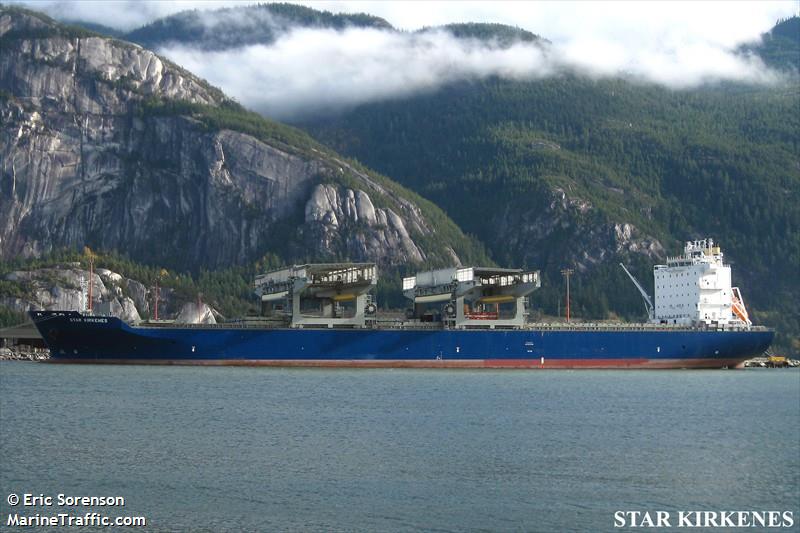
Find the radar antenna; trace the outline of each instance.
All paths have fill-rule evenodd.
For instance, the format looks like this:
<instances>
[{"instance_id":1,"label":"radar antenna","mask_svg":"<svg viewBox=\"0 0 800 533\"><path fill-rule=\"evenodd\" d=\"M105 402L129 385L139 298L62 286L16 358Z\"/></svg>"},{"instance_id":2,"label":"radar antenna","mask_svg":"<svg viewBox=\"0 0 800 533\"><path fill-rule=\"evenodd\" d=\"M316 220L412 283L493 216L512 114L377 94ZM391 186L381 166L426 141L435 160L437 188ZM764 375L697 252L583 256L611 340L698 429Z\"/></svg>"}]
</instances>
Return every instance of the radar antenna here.
<instances>
[{"instance_id":1,"label":"radar antenna","mask_svg":"<svg viewBox=\"0 0 800 533\"><path fill-rule=\"evenodd\" d=\"M654 320L654 308L652 302L650 298L645 290L638 281L628 270L622 263L618 263L629 277L641 294L643 298L647 313L650 320Z\"/></svg>"}]
</instances>

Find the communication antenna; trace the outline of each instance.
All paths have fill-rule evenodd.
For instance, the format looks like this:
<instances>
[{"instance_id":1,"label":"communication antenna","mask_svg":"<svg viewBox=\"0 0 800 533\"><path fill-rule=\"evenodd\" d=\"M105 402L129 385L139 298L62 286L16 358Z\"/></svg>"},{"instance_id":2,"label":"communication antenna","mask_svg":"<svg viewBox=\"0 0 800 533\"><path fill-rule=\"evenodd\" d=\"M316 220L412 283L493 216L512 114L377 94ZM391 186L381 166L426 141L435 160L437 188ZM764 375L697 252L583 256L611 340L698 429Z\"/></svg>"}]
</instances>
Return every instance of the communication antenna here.
<instances>
[{"instance_id":1,"label":"communication antenna","mask_svg":"<svg viewBox=\"0 0 800 533\"><path fill-rule=\"evenodd\" d=\"M645 290L638 281L628 270L622 263L618 263L629 277L639 291L643 298L647 313L650 320L654 320L654 307L651 300L649 296Z\"/></svg>"}]
</instances>

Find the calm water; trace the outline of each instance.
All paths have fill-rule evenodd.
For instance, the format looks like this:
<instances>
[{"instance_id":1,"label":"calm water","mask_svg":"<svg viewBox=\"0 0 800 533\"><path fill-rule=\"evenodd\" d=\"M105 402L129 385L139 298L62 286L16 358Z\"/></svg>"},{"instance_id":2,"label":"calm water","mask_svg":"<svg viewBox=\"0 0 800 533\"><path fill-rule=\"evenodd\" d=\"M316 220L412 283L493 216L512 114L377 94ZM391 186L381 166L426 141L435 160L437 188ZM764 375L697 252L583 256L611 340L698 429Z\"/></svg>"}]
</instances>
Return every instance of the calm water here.
<instances>
[{"instance_id":1,"label":"calm water","mask_svg":"<svg viewBox=\"0 0 800 533\"><path fill-rule=\"evenodd\" d=\"M702 371L498 371L340 370L47 365L4 361L0 366L0 515L4 529L9 510L7 493L119 495L127 499L123 514L146 516L151 531L293 530L444 531L486 530L543 531L611 530L614 510L790 510L800 517L800 372L791 370Z\"/></svg>"}]
</instances>

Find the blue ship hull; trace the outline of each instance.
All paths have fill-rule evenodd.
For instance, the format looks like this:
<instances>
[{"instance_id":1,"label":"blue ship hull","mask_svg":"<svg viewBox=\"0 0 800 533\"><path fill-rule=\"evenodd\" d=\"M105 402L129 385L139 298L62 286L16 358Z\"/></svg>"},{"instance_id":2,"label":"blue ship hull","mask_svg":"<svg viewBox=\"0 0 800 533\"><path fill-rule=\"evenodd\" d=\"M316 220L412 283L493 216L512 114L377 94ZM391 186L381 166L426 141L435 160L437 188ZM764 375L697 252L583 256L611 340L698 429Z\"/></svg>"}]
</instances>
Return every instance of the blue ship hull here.
<instances>
[{"instance_id":1,"label":"blue ship hull","mask_svg":"<svg viewBox=\"0 0 800 533\"><path fill-rule=\"evenodd\" d=\"M76 312L34 311L31 316L57 362L163 364L224 364L296 366L441 367L522 368L713 368L732 367L765 351L772 341L774 332L762 328L738 331L721 331L648 327L597 328L577 327L559 329L545 326L511 330L379 329L334 329L244 328L207 326L191 327L131 327L117 318L84 316Z\"/></svg>"}]
</instances>

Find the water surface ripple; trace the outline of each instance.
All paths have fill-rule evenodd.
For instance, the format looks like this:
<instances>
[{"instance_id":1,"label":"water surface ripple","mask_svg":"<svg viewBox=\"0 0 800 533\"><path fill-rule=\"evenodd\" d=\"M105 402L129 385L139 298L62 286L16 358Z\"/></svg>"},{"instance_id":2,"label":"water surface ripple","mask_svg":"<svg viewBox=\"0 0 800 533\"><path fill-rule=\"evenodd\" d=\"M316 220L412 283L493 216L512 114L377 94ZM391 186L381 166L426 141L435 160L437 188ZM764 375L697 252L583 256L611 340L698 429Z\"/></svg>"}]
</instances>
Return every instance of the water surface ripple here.
<instances>
[{"instance_id":1,"label":"water surface ripple","mask_svg":"<svg viewBox=\"0 0 800 533\"><path fill-rule=\"evenodd\" d=\"M118 366L82 366L5 362L0 364L0 510L4 525L11 508L5 500L8 493L120 495L127 499L122 514L147 516L149 531L612 531L615 510L790 510L800 520L800 372L793 370L693 371L507 371L343 370Z\"/></svg>"}]
</instances>

